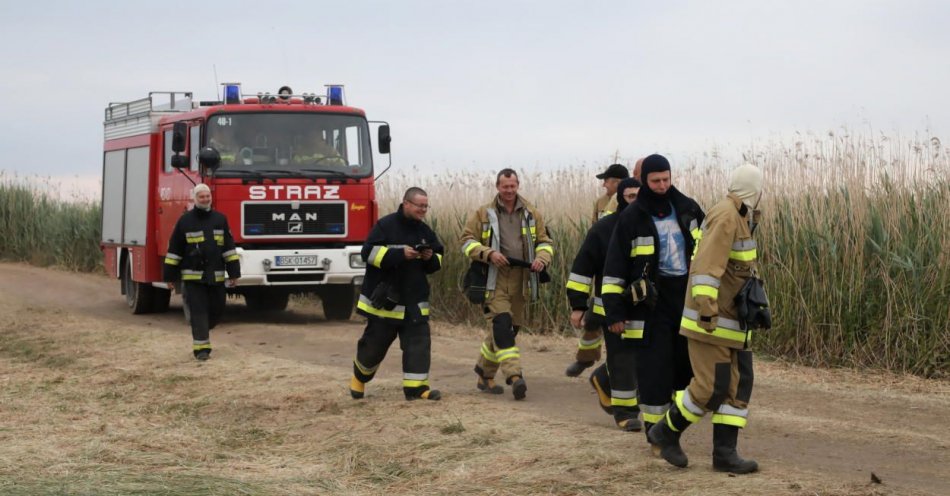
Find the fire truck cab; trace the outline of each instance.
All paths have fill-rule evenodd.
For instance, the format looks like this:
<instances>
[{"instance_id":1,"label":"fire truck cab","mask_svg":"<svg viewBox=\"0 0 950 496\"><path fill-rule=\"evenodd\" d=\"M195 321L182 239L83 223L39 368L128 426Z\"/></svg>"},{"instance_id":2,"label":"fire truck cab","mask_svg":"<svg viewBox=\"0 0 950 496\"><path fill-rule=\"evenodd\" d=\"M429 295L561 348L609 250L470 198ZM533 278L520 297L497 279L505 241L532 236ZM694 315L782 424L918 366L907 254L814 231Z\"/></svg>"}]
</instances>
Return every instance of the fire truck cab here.
<instances>
[{"instance_id":1,"label":"fire truck cab","mask_svg":"<svg viewBox=\"0 0 950 496\"><path fill-rule=\"evenodd\" d=\"M109 104L105 110L102 188L102 247L106 272L121 281L120 288L132 313L166 312L171 294L162 278L162 266L171 233L180 215L194 206L190 193L195 183L208 183L213 195L213 208L226 215L240 256L242 276L228 294L243 295L249 307L260 310L284 310L290 294L313 293L320 297L327 319L349 319L366 266L360 256L361 246L378 217L370 127L363 110L345 105L342 85L328 85L326 94L295 94L285 86L276 94L243 95L238 83L225 83L220 101L194 102L191 92L151 92L141 100ZM378 152L389 154L389 126L384 123L378 123Z\"/></svg>"}]
</instances>

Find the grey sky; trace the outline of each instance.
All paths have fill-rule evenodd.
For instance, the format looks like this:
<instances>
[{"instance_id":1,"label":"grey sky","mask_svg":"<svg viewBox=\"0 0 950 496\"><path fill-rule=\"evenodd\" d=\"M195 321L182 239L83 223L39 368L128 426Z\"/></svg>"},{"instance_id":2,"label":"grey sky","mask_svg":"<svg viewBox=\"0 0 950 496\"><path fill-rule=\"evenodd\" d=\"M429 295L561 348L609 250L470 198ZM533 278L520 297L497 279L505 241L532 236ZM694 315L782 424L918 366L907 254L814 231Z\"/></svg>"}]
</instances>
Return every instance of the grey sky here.
<instances>
[{"instance_id":1,"label":"grey sky","mask_svg":"<svg viewBox=\"0 0 950 496\"><path fill-rule=\"evenodd\" d=\"M388 120L393 127L394 164L400 168L541 167L604 162L617 150L629 157L660 151L675 159L719 146L739 146L796 130L818 132L844 125L887 132L946 131L950 125L950 65L945 60L950 41L950 2L934 1L734 1L610 2L524 1L309 1L292 2L99 2L3 1L0 5L0 93L4 99L0 120L4 159L0 169L46 175L98 176L101 159L103 109L108 102L138 99L158 90L193 90L199 100L215 98L214 65L219 79L241 81L246 92L272 91L287 83L298 92L322 90L324 83L345 83L348 103L365 109L370 118Z\"/></svg>"}]
</instances>

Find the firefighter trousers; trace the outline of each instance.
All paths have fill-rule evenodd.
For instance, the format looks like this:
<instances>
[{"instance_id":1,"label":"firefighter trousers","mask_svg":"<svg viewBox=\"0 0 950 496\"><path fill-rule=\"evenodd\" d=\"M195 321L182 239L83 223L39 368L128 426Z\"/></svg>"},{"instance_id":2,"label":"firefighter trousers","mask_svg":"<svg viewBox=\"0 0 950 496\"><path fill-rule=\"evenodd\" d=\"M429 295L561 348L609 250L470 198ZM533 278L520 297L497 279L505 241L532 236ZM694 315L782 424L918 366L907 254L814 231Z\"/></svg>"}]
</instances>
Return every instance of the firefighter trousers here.
<instances>
[{"instance_id":1,"label":"firefighter trousers","mask_svg":"<svg viewBox=\"0 0 950 496\"><path fill-rule=\"evenodd\" d=\"M209 285L196 282L185 281L183 285L183 302L188 308L193 340L193 351L195 355L204 350L211 351L210 338L210 330L216 326L224 312L226 300L226 291L223 285Z\"/></svg>"},{"instance_id":2,"label":"firefighter trousers","mask_svg":"<svg viewBox=\"0 0 950 496\"><path fill-rule=\"evenodd\" d=\"M639 397L639 406L642 412L644 422L657 423L669 408L675 392L684 389L692 378L687 339L679 334L688 276L666 277L661 275L656 282L658 297L656 305L645 323L643 342L636 352L636 362Z\"/></svg>"},{"instance_id":3,"label":"firefighter trousers","mask_svg":"<svg viewBox=\"0 0 950 496\"><path fill-rule=\"evenodd\" d=\"M525 269L502 266L498 271L495 290L483 308L484 314L491 327L482 344L475 368L476 373L484 379L493 379L500 367L508 385L514 376L523 376L520 360L520 351L516 344L516 336L520 328L524 324L525 312L524 279Z\"/></svg>"},{"instance_id":4,"label":"firefighter trousers","mask_svg":"<svg viewBox=\"0 0 950 496\"><path fill-rule=\"evenodd\" d=\"M746 426L748 415L748 404L751 397L754 376L752 362L752 352L748 350L740 350L688 339L688 348L694 376L686 389L677 393L676 404L684 420L693 423L701 419L706 412L713 412L712 420L713 424L724 424L741 428Z\"/></svg>"},{"instance_id":5,"label":"firefighter trousers","mask_svg":"<svg viewBox=\"0 0 950 496\"><path fill-rule=\"evenodd\" d=\"M353 370L355 377L362 382L368 382L373 379L379 366L385 357L391 345L398 335L402 352L403 390L407 397L417 397L429 388L429 374L431 355L431 341L429 324L425 321L410 322L407 314L407 321L394 321L382 318L369 318L362 336L358 341Z\"/></svg>"},{"instance_id":6,"label":"firefighter trousers","mask_svg":"<svg viewBox=\"0 0 950 496\"><path fill-rule=\"evenodd\" d=\"M629 419L636 418L639 412L636 362L637 348L617 334L607 331L603 333L607 353L606 362L609 384L609 390L604 390L610 394L612 411L617 422Z\"/></svg>"},{"instance_id":7,"label":"firefighter trousers","mask_svg":"<svg viewBox=\"0 0 950 496\"><path fill-rule=\"evenodd\" d=\"M584 330L579 340L575 360L582 363L591 363L599 361L601 357L601 346L604 341L605 332L600 328L592 330Z\"/></svg>"}]
</instances>

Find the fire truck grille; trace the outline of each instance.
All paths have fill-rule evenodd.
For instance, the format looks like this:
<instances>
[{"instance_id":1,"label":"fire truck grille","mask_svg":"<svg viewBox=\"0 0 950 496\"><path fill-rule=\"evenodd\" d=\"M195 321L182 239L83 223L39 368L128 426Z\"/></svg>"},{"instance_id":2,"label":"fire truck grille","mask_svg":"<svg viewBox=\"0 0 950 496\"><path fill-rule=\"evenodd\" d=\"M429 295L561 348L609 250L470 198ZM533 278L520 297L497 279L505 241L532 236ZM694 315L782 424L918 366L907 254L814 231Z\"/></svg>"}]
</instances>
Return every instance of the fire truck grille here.
<instances>
[{"instance_id":1,"label":"fire truck grille","mask_svg":"<svg viewBox=\"0 0 950 496\"><path fill-rule=\"evenodd\" d=\"M244 237L285 237L308 236L344 236L346 232L346 206L345 202L333 203L325 203L284 202L286 203L244 203L242 232Z\"/></svg>"}]
</instances>

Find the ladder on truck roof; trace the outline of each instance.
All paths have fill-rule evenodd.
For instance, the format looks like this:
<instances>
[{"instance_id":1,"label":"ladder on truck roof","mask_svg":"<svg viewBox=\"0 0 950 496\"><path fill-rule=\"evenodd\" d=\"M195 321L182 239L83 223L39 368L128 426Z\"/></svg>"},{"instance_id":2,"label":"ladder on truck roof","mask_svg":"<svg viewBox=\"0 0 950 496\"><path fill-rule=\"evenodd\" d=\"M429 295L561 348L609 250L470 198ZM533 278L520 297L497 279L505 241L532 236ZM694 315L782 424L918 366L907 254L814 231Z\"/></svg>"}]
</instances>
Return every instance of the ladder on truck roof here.
<instances>
[{"instance_id":1,"label":"ladder on truck roof","mask_svg":"<svg viewBox=\"0 0 950 496\"><path fill-rule=\"evenodd\" d=\"M149 92L148 97L128 102L111 102L105 110L104 131L106 140L129 137L157 131L158 122L163 116L193 110L192 92L182 92L158 91L156 92ZM157 103L155 96L167 95L167 103Z\"/></svg>"}]
</instances>

